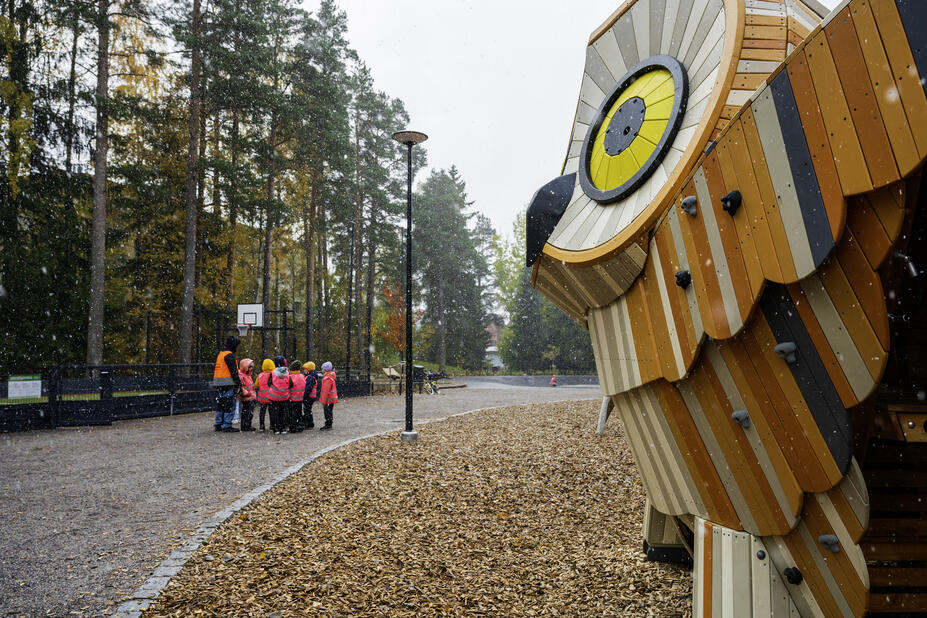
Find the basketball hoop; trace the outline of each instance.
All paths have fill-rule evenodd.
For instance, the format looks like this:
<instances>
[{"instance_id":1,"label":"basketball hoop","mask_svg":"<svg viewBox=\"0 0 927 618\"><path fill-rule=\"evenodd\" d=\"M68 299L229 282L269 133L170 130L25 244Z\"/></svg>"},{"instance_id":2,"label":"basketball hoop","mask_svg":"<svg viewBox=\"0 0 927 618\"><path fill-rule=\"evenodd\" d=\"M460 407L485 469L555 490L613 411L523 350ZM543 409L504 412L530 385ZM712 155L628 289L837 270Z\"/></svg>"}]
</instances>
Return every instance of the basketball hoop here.
<instances>
[{"instance_id":1,"label":"basketball hoop","mask_svg":"<svg viewBox=\"0 0 927 618\"><path fill-rule=\"evenodd\" d=\"M240 337L243 337L248 334L249 329L251 324L245 323L238 323L236 326Z\"/></svg>"}]
</instances>

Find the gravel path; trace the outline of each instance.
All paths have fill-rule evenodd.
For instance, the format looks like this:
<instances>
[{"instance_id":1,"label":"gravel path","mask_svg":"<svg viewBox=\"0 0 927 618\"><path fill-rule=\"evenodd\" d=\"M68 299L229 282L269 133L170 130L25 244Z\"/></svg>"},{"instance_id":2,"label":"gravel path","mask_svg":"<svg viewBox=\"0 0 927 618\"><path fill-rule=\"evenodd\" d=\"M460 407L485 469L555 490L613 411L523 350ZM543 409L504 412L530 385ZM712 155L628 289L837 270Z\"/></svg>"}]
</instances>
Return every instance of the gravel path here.
<instances>
[{"instance_id":1,"label":"gravel path","mask_svg":"<svg viewBox=\"0 0 927 618\"><path fill-rule=\"evenodd\" d=\"M202 521L293 464L326 447L356 437L403 426L404 400L395 395L345 400L335 408L335 430L324 434L316 431L280 436L265 434L217 434L212 431L212 413L119 422L109 427L65 429L0 435L0 516L5 532L0 538L0 614L106 616L122 601L126 600L173 548L183 543ZM475 379L467 388L443 390L441 396L415 395L415 419L437 418L476 408L570 399L599 399L598 387L522 388L485 388Z\"/></svg>"},{"instance_id":2,"label":"gravel path","mask_svg":"<svg viewBox=\"0 0 927 618\"><path fill-rule=\"evenodd\" d=\"M615 427L600 438L592 432L599 406L594 401L499 408L422 426L419 445L405 445L390 434L346 445L305 466L228 520L195 553L143 615L160 617L213 616L520 616L691 616L691 587L688 569L644 561L639 533L645 498L628 446Z\"/></svg>"}]
</instances>

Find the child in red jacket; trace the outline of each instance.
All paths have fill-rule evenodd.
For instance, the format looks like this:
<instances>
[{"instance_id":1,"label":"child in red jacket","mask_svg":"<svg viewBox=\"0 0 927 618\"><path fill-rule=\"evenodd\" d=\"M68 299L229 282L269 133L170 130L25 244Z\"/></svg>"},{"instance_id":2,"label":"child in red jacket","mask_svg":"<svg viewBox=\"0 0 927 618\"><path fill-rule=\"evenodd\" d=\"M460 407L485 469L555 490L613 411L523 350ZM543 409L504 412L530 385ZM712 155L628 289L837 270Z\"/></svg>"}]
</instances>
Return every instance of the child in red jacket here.
<instances>
[{"instance_id":1,"label":"child in red jacket","mask_svg":"<svg viewBox=\"0 0 927 618\"><path fill-rule=\"evenodd\" d=\"M253 369L254 363L253 359L245 358L239 364L239 377L241 384L241 389L238 395L241 409L241 421L240 430L243 432L256 430L252 425L254 403L257 399L257 395L251 373Z\"/></svg>"},{"instance_id":2,"label":"child in red jacket","mask_svg":"<svg viewBox=\"0 0 927 618\"><path fill-rule=\"evenodd\" d=\"M331 362L324 362L321 369L324 373L321 383L321 391L319 399L323 407L325 423L319 431L328 431L332 429L333 419L333 407L338 401L338 397L336 381L336 376Z\"/></svg>"},{"instance_id":3,"label":"child in red jacket","mask_svg":"<svg viewBox=\"0 0 927 618\"><path fill-rule=\"evenodd\" d=\"M301 371L303 365L298 361L291 361L289 368L290 385L289 398L290 409L289 414L289 425L291 433L297 433L303 431L304 427L303 418L303 407L306 394L306 381L305 377Z\"/></svg>"},{"instance_id":4,"label":"child in red jacket","mask_svg":"<svg viewBox=\"0 0 927 618\"><path fill-rule=\"evenodd\" d=\"M262 363L261 372L258 376L256 383L257 387L257 401L260 406L259 425L259 431L265 432L265 420L270 403L269 395L271 374L275 368L273 360L265 359Z\"/></svg>"}]
</instances>

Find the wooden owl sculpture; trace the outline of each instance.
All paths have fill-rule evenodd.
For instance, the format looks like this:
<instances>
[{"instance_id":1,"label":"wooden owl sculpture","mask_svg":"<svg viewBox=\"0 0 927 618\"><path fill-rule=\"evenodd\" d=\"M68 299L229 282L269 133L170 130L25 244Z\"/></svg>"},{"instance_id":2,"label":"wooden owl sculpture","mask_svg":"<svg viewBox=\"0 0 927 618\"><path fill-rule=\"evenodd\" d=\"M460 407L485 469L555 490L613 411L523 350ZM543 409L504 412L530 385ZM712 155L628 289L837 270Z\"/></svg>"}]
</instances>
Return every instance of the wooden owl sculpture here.
<instances>
[{"instance_id":1,"label":"wooden owl sculpture","mask_svg":"<svg viewBox=\"0 0 927 618\"><path fill-rule=\"evenodd\" d=\"M851 616L927 610L927 326L919 267L927 263L927 225L921 179L927 143L927 0L848 0L829 13L814 0L630 0L591 35L569 148L561 175L537 191L529 207L526 255L534 286L590 332L604 401L600 427L613 409L620 418L650 500L644 526L645 548L657 559L686 551L694 562L694 616Z\"/></svg>"}]
</instances>

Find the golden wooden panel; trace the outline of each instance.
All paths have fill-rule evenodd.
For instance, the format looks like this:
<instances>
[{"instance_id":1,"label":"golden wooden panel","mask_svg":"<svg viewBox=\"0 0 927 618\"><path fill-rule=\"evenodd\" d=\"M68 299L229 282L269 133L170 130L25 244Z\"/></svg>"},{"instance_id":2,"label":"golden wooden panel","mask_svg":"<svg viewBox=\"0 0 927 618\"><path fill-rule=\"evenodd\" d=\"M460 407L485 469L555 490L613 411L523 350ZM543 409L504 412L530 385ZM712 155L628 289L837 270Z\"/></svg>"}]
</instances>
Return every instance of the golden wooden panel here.
<instances>
[{"instance_id":1,"label":"golden wooden panel","mask_svg":"<svg viewBox=\"0 0 927 618\"><path fill-rule=\"evenodd\" d=\"M686 371L691 366L698 348L698 342L690 313L685 291L675 284L675 273L682 270L678 264L677 255L668 222L664 222L657 229L654 236L654 247L651 251L656 253L661 267L664 284L668 305L668 313L672 316L675 335L678 339L683 365Z\"/></svg>"},{"instance_id":2,"label":"golden wooden panel","mask_svg":"<svg viewBox=\"0 0 927 618\"><path fill-rule=\"evenodd\" d=\"M889 253L892 243L881 224L880 220L871 205L869 195L858 195L850 199L847 212L847 226L854 235L864 252L872 270L877 270Z\"/></svg>"},{"instance_id":3,"label":"golden wooden panel","mask_svg":"<svg viewBox=\"0 0 927 618\"><path fill-rule=\"evenodd\" d=\"M904 106L895 82L885 49L883 46L871 7L868 3L855 5L852 15L853 22L860 39L867 43L860 48L864 57L871 85L887 132L889 136L896 161L901 175L906 177L921 161Z\"/></svg>"},{"instance_id":4,"label":"golden wooden panel","mask_svg":"<svg viewBox=\"0 0 927 618\"><path fill-rule=\"evenodd\" d=\"M917 145L920 157L927 157L927 123L911 120L927 118L927 97L920 81L920 76L914 77L916 65L896 6L893 0L873 0L868 3L874 15L882 43L885 49L894 79L894 84L908 118L911 131Z\"/></svg>"},{"instance_id":5,"label":"golden wooden panel","mask_svg":"<svg viewBox=\"0 0 927 618\"><path fill-rule=\"evenodd\" d=\"M744 48L741 52L741 58L746 59L765 60L781 62L785 60L785 53L784 49L752 49Z\"/></svg>"},{"instance_id":6,"label":"golden wooden panel","mask_svg":"<svg viewBox=\"0 0 927 618\"><path fill-rule=\"evenodd\" d=\"M789 248L789 243L782 220L778 212L776 194L770 175L757 128L753 110L749 106L744 108L741 117L744 138L748 148L753 170L752 178L756 181L760 197L759 199L765 210L765 221L770 234L777 259L783 282L790 282L797 279L795 267Z\"/></svg>"},{"instance_id":7,"label":"golden wooden panel","mask_svg":"<svg viewBox=\"0 0 927 618\"><path fill-rule=\"evenodd\" d=\"M871 321L884 321L887 328L887 314L884 308L874 315L867 315L840 265L839 261L830 260L817 274L842 322L871 377L872 387L880 380L887 361L887 352L883 347L873 328ZM881 289L877 277L873 276L869 282ZM846 351L841 350L841 355L847 355Z\"/></svg>"},{"instance_id":8,"label":"golden wooden panel","mask_svg":"<svg viewBox=\"0 0 927 618\"><path fill-rule=\"evenodd\" d=\"M742 318L746 322L753 305L762 292L765 279L761 257L762 253L758 250L754 239L755 235L753 215L753 210L743 207L732 218L735 233L740 249L740 254L746 271L751 300L750 307L746 312L742 312ZM742 183L737 174L730 139L725 139L718 144L716 151L719 165L721 189L716 188L715 191L740 190ZM711 179L715 177L714 173L709 173L707 178Z\"/></svg>"},{"instance_id":9,"label":"golden wooden panel","mask_svg":"<svg viewBox=\"0 0 927 618\"><path fill-rule=\"evenodd\" d=\"M665 381L659 380L653 383L652 387L665 416L694 480L706 509L707 518L731 528L741 529L741 525L725 488L717 471L712 463L711 458L685 403L677 389Z\"/></svg>"},{"instance_id":10,"label":"golden wooden panel","mask_svg":"<svg viewBox=\"0 0 927 618\"><path fill-rule=\"evenodd\" d=\"M704 328L709 335L716 338L727 338L732 334L721 288L717 276L703 216L690 216L679 211L678 217L683 236L686 252L689 259L690 272L692 276L692 286L696 294ZM695 182L689 182L683 191L682 195L697 197Z\"/></svg>"},{"instance_id":11,"label":"golden wooden panel","mask_svg":"<svg viewBox=\"0 0 927 618\"><path fill-rule=\"evenodd\" d=\"M825 29L829 45L854 126L862 148L874 187L880 187L899 179L898 171L876 98L872 90L868 69L861 48L859 39L848 8L844 8L830 21Z\"/></svg>"},{"instance_id":12,"label":"golden wooden panel","mask_svg":"<svg viewBox=\"0 0 927 618\"><path fill-rule=\"evenodd\" d=\"M883 189L873 192L867 196L869 204L873 209L881 224L889 241L894 244L898 239L904 222L906 185L904 181L899 181Z\"/></svg>"},{"instance_id":13,"label":"golden wooden panel","mask_svg":"<svg viewBox=\"0 0 927 618\"><path fill-rule=\"evenodd\" d=\"M713 215L716 230L722 244L724 261L728 264L728 271L736 299L740 326L746 322L758 298L762 285L762 278L758 261L744 257L735 221L722 207L722 198L731 190L735 189L737 185L726 186L721 169L717 147L703 162L705 184L710 198L705 206L707 215ZM754 268L754 279L748 273L747 260ZM756 258L755 249L749 258Z\"/></svg>"}]
</instances>

